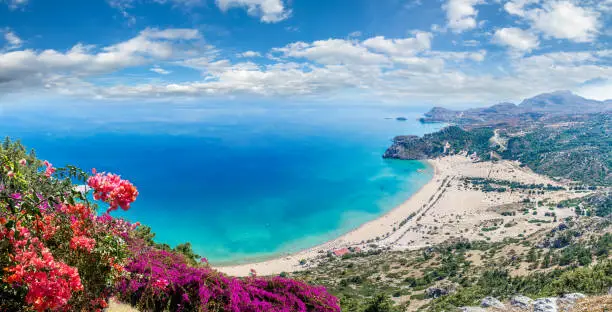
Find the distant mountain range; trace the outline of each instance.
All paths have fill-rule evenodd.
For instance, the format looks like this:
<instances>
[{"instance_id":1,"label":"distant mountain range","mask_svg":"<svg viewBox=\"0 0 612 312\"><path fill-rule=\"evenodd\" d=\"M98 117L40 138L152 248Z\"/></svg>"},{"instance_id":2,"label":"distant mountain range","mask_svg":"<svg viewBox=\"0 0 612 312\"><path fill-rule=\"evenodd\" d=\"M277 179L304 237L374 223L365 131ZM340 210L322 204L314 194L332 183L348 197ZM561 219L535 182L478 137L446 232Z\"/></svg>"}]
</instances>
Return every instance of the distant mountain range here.
<instances>
[{"instance_id":1,"label":"distant mountain range","mask_svg":"<svg viewBox=\"0 0 612 312\"><path fill-rule=\"evenodd\" d=\"M419 120L424 123L445 122L459 124L496 124L501 123L518 124L524 122L531 122L543 120L563 115L580 115L612 111L612 100L602 101L598 101L584 98L569 91L559 91L555 92L542 94L525 100L517 105L513 103L502 103L484 108L475 108L462 111L452 110L440 107L434 107Z\"/></svg>"}]
</instances>

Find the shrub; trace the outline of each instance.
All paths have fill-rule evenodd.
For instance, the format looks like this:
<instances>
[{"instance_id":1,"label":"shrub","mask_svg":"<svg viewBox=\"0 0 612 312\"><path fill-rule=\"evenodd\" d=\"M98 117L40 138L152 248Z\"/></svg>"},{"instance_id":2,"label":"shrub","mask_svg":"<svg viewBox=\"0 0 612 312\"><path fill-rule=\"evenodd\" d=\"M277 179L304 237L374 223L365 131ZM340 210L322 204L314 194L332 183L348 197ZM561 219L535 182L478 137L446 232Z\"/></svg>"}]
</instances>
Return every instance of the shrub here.
<instances>
[{"instance_id":1,"label":"shrub","mask_svg":"<svg viewBox=\"0 0 612 312\"><path fill-rule=\"evenodd\" d=\"M185 258L171 252L144 247L126 266L127 274L118 282L118 294L120 299L146 311L270 311L314 311L331 312L340 311L338 300L332 296L322 287L310 286L301 282L280 277L266 278L258 278L254 275L243 280L226 276L206 266L195 267L188 265Z\"/></svg>"}]
</instances>

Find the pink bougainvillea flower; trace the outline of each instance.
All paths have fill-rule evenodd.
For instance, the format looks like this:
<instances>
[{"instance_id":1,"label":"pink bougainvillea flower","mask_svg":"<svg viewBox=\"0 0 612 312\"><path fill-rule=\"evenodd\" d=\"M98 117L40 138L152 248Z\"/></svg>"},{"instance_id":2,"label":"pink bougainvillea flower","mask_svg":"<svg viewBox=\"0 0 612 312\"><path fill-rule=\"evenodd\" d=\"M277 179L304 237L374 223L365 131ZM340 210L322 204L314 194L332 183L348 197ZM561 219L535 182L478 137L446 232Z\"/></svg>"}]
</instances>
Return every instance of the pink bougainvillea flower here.
<instances>
[{"instance_id":1,"label":"pink bougainvillea flower","mask_svg":"<svg viewBox=\"0 0 612 312\"><path fill-rule=\"evenodd\" d=\"M7 175L9 178L13 178L15 175L16 174L12 171L8 171Z\"/></svg>"},{"instance_id":2,"label":"pink bougainvillea flower","mask_svg":"<svg viewBox=\"0 0 612 312\"><path fill-rule=\"evenodd\" d=\"M22 166L26 166L27 164L27 160L25 159L21 159L20 161L19 159L19 164Z\"/></svg>"},{"instance_id":3,"label":"pink bougainvillea flower","mask_svg":"<svg viewBox=\"0 0 612 312\"><path fill-rule=\"evenodd\" d=\"M46 167L45 172L45 176L50 177L54 174L56 170L51 163L45 160L43 163L45 166Z\"/></svg>"},{"instance_id":4,"label":"pink bougainvillea flower","mask_svg":"<svg viewBox=\"0 0 612 312\"><path fill-rule=\"evenodd\" d=\"M9 284L25 285L28 290L24 301L35 310L40 312L50 310L54 311L65 310L73 293L82 291L83 287L77 269L55 259L48 248L36 237L32 236L27 228L18 226L17 231L8 236L14 251L13 259L16 264L5 269L8 275L4 280Z\"/></svg>"},{"instance_id":5,"label":"pink bougainvillea flower","mask_svg":"<svg viewBox=\"0 0 612 312\"><path fill-rule=\"evenodd\" d=\"M86 237L87 236L75 236L71 239L70 244L70 248L74 250L84 250L88 252L89 253L91 253L96 243L95 239Z\"/></svg>"},{"instance_id":6,"label":"pink bougainvillea flower","mask_svg":"<svg viewBox=\"0 0 612 312\"><path fill-rule=\"evenodd\" d=\"M130 204L135 201L138 195L137 189L127 180L121 179L119 175L108 173L98 173L88 179L87 183L94 191L94 199L103 201L109 204L108 212L113 211L120 207L121 209L126 210L130 209Z\"/></svg>"}]
</instances>

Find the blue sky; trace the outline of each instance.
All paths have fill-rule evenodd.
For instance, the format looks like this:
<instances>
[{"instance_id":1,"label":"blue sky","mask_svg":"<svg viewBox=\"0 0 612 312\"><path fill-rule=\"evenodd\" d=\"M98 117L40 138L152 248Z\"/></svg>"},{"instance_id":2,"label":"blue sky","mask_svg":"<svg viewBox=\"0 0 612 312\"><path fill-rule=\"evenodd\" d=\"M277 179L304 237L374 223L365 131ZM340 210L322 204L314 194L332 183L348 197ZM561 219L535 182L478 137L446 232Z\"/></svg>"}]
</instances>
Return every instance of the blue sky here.
<instances>
[{"instance_id":1,"label":"blue sky","mask_svg":"<svg viewBox=\"0 0 612 312\"><path fill-rule=\"evenodd\" d=\"M428 103L447 106L492 104L501 101L514 101L543 92L569 90L596 99L612 99L612 0L263 0L0 0L0 102L18 98L23 102L44 98L49 99L108 102L120 101L205 102L242 101L348 103L356 102L407 105Z\"/></svg>"}]
</instances>

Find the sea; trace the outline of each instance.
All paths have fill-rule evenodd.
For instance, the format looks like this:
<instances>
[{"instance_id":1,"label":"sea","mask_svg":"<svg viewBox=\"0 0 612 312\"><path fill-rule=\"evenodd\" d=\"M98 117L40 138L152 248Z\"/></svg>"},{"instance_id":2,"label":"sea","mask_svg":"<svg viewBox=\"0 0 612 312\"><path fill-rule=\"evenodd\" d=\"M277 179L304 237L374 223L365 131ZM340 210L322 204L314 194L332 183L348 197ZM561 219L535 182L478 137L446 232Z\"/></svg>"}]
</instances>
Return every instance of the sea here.
<instances>
[{"instance_id":1,"label":"sea","mask_svg":"<svg viewBox=\"0 0 612 312\"><path fill-rule=\"evenodd\" d=\"M377 106L273 105L164 105L104 106L99 104L66 109L35 109L5 110L0 113L0 134L21 140L28 148L34 148L39 158L48 160L56 166L75 165L87 171L93 169L117 173L137 186L140 195L129 211L116 211L113 215L151 226L156 241L174 246L189 241L195 252L217 265L247 263L298 251L326 242L386 213L407 199L432 177L432 169L424 162L414 161L384 160L382 155L395 135L421 135L438 130L444 125L418 123L417 118L427 109Z\"/></svg>"}]
</instances>

